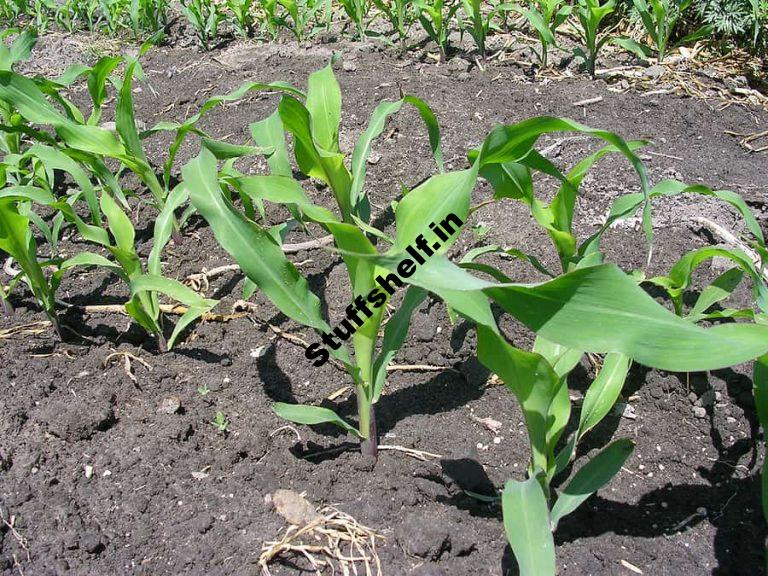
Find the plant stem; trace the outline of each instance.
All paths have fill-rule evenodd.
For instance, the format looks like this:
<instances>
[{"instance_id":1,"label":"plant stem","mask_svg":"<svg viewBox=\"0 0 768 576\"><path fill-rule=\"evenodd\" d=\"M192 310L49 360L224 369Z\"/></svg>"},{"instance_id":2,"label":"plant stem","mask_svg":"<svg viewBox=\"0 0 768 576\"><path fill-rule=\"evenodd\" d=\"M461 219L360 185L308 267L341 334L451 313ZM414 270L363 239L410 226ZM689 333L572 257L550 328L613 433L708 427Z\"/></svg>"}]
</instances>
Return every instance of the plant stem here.
<instances>
[{"instance_id":1,"label":"plant stem","mask_svg":"<svg viewBox=\"0 0 768 576\"><path fill-rule=\"evenodd\" d=\"M363 437L360 448L363 456L370 456L377 460L378 454L378 436L375 411L375 405L369 403L365 396L359 389L357 396L358 400L359 432Z\"/></svg>"},{"instance_id":2,"label":"plant stem","mask_svg":"<svg viewBox=\"0 0 768 576\"><path fill-rule=\"evenodd\" d=\"M168 352L168 348L167 341L165 337L162 333L158 333L157 335L158 347L158 351L163 354L167 353Z\"/></svg>"},{"instance_id":3,"label":"plant stem","mask_svg":"<svg viewBox=\"0 0 768 576\"><path fill-rule=\"evenodd\" d=\"M12 306L6 297L1 286L0 289L0 303L2 306L3 311L5 316L11 316L14 314L14 310Z\"/></svg>"}]
</instances>

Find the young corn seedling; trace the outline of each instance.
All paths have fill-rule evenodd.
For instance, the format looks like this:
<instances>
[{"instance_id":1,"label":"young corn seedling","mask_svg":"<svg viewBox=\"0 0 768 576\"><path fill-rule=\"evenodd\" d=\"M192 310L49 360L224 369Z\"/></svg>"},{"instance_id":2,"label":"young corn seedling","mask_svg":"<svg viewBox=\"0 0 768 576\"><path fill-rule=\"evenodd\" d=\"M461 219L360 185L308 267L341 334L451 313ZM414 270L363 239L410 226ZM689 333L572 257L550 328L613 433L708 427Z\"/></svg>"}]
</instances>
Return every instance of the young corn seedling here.
<instances>
[{"instance_id":1,"label":"young corn seedling","mask_svg":"<svg viewBox=\"0 0 768 576\"><path fill-rule=\"evenodd\" d=\"M105 28L105 32L110 36L117 36L125 29L129 27L129 0L99 0L101 22Z\"/></svg>"},{"instance_id":2,"label":"young corn seedling","mask_svg":"<svg viewBox=\"0 0 768 576\"><path fill-rule=\"evenodd\" d=\"M21 199L9 195L7 191L3 190L4 194L0 198L0 251L7 253L21 267L21 273L10 282L9 291L22 277L29 286L35 298L43 309L59 337L62 338L61 328L55 311L55 301L56 281L48 277L43 270L43 266L38 262L38 247L31 229L30 220L24 208L19 206ZM1 298L6 312L11 312L5 293Z\"/></svg>"},{"instance_id":3,"label":"young corn seedling","mask_svg":"<svg viewBox=\"0 0 768 576\"><path fill-rule=\"evenodd\" d=\"M603 21L616 10L616 0L607 0L603 3L599 0L578 0L575 11L580 24L577 31L584 46L576 48L575 52L578 57L582 58L591 77L595 77L596 60L600 49L613 38L609 31L605 31Z\"/></svg>"},{"instance_id":4,"label":"young corn seedling","mask_svg":"<svg viewBox=\"0 0 768 576\"><path fill-rule=\"evenodd\" d=\"M406 0L373 0L374 4L379 11L386 19L392 27L392 31L397 37L397 42L401 54L406 53L406 41L409 30L414 18L411 3Z\"/></svg>"},{"instance_id":5,"label":"young corn seedling","mask_svg":"<svg viewBox=\"0 0 768 576\"><path fill-rule=\"evenodd\" d=\"M571 406L567 382L569 373L581 359L581 352L556 345L540 337L536 339L533 352L526 352L511 345L502 337L487 327L478 327L478 357L483 364L499 376L516 397L521 408L528 434L531 455L527 480L509 479L501 495L504 527L519 566L521 576L554 576L556 569L553 533L562 519L609 482L618 473L633 450L635 444L629 439L616 439L583 464L562 489L556 491L554 482L570 465L579 441L611 411L621 391L631 363L627 357L619 353L609 354L605 357L602 367L585 394L577 428L567 443L558 452L557 447L570 418Z\"/></svg>"},{"instance_id":6,"label":"young corn seedling","mask_svg":"<svg viewBox=\"0 0 768 576\"><path fill-rule=\"evenodd\" d=\"M210 0L180 0L182 11L195 32L203 49L206 51L210 50L212 44L216 39L218 35L219 26L223 19L223 16L218 4Z\"/></svg>"},{"instance_id":7,"label":"young corn seedling","mask_svg":"<svg viewBox=\"0 0 768 576\"><path fill-rule=\"evenodd\" d=\"M553 275L534 257L513 249L506 253L526 260L551 279L538 284L518 284L494 267L474 262L475 257L498 248L477 249L457 267L441 254L431 259L406 281L441 297L449 307L478 325L478 359L501 377L520 401L532 448L527 481L510 480L501 496L507 535L523 576L553 576L556 572L553 532L560 521L617 474L633 447L628 440L614 441L581 467L561 490L555 480L570 467L579 441L608 414L619 395L631 362L675 372L700 371L727 367L759 357L768 351L768 325L741 323L702 328L675 315L642 290L635 279L612 264L605 264L598 245L606 226L579 246L571 228L578 188L587 170L608 153L620 152L629 159L640 177L641 192L619 198L612 212L613 221L633 215L641 208L649 216L651 192L644 167L632 150L642 143L628 143L609 132L591 129L569 120L542 117L495 129L470 157L474 174L482 174L492 185L496 198L511 198L528 204L537 223L548 232L560 256L563 274ZM581 161L564 175L533 147L541 134L573 130L601 138L609 145ZM455 187L431 195L417 188L405 197L417 208L396 215L396 226L422 224L436 208L450 205L461 220L470 214L469 197L472 188ZM585 352L605 355L601 368L586 394L576 431L562 442L571 411L566 378ZM488 298L537 334L532 353L513 347L501 334L489 306ZM560 181L560 188L548 206L536 198L533 189L532 171L545 173ZM396 263L395 253L373 260L391 271ZM467 273L472 269L492 277L493 283Z\"/></svg>"},{"instance_id":8,"label":"young corn seedling","mask_svg":"<svg viewBox=\"0 0 768 576\"><path fill-rule=\"evenodd\" d=\"M460 26L463 34L464 30L470 34L474 41L481 59L485 59L486 49L486 39L493 26L493 20L500 7L493 7L485 13L483 13L483 2L480 0L462 0L463 11L468 23L469 24Z\"/></svg>"},{"instance_id":9,"label":"young corn seedling","mask_svg":"<svg viewBox=\"0 0 768 576\"><path fill-rule=\"evenodd\" d=\"M227 0L226 5L231 15L230 21L239 35L243 37L253 37L255 29L255 0Z\"/></svg>"},{"instance_id":10,"label":"young corn seedling","mask_svg":"<svg viewBox=\"0 0 768 576\"><path fill-rule=\"evenodd\" d=\"M644 27L652 42L657 54L658 61L662 62L667 54L670 45L670 41L677 27L678 23L692 3L692 0L685 0L678 2L667 0L632 0L635 8L640 17ZM694 42L710 34L713 30L712 25L705 25L680 40L679 43L684 44L688 42ZM626 46L627 39L616 39L616 42L627 48L635 48L634 51L647 56L648 51L632 42L630 46Z\"/></svg>"},{"instance_id":11,"label":"young corn seedling","mask_svg":"<svg viewBox=\"0 0 768 576\"><path fill-rule=\"evenodd\" d=\"M714 190L702 185L689 185L673 180L665 180L653 187L650 192L650 198L688 193L716 198L728 204L740 214L751 239L743 241L734 238L735 246L706 247L695 249L685 254L673 265L668 275L641 280L657 286L666 291L674 307L675 313L692 322L719 320L730 318L746 318L754 320L760 315L752 309L710 309L728 299L746 275L751 280L754 302L764 315L768 310L768 274L766 270L768 252L760 225L740 195L727 190ZM719 276L708 286L703 289L691 309L686 313L684 309L684 294L692 287L694 274L701 265L715 258L730 260L735 266ZM616 202L608 219L631 210L632 197Z\"/></svg>"},{"instance_id":12,"label":"young corn seedling","mask_svg":"<svg viewBox=\"0 0 768 576\"><path fill-rule=\"evenodd\" d=\"M562 0L538 0L530 3L528 7L514 5L510 9L523 15L530 25L535 31L540 43L540 49L538 53L534 51L542 68L546 68L548 64L548 53L550 48L557 45L556 36L558 27L565 22L572 13L573 7Z\"/></svg>"},{"instance_id":13,"label":"young corn seedling","mask_svg":"<svg viewBox=\"0 0 768 576\"><path fill-rule=\"evenodd\" d=\"M7 26L14 25L19 22L21 18L29 15L29 6L26 0L0 0L0 21Z\"/></svg>"},{"instance_id":14,"label":"young corn seedling","mask_svg":"<svg viewBox=\"0 0 768 576\"><path fill-rule=\"evenodd\" d=\"M418 20L431 41L435 43L439 51L441 63L446 61L449 48L449 36L451 29L451 23L461 5L461 2L447 3L442 0L414 0L414 5L418 15Z\"/></svg>"},{"instance_id":15,"label":"young corn seedling","mask_svg":"<svg viewBox=\"0 0 768 576\"><path fill-rule=\"evenodd\" d=\"M297 41L301 42L310 37L318 30L310 25L316 18L321 8L325 8L322 2L308 2L305 0L277 0L278 4L285 10L287 16L284 14L276 18L278 25L287 29L296 37ZM305 31L310 28L308 33Z\"/></svg>"},{"instance_id":16,"label":"young corn seedling","mask_svg":"<svg viewBox=\"0 0 768 576\"><path fill-rule=\"evenodd\" d=\"M310 75L306 99L302 101L290 95L283 96L276 113L251 126L256 145L275 149L268 159L271 175L245 176L227 166L219 173L215 156L205 149L182 169L184 184L189 190L192 203L210 225L218 242L233 257L249 280L263 292L286 316L317 331L323 340L307 348L307 358L319 367L332 355L342 363L355 385L358 403L358 424L355 428L330 409L304 405L274 404L275 412L286 419L303 424L333 423L360 438L362 453L376 457L378 447L375 408L385 384L387 365L404 341L412 312L424 299L423 291L415 289L407 292L400 308L386 324L383 340L377 354L378 338L383 319L384 306L400 281L389 278L389 288L377 288L382 270L368 261L378 253L371 239L393 240L370 224L370 204L365 189L366 167L372 144L384 129L387 118L407 104L415 106L428 127L432 150L438 166L442 166L438 127L432 111L419 99L409 96L393 102L383 102L376 107L367 128L357 141L349 167L339 145L339 130L341 118L341 95L331 65ZM282 251L279 238L258 223L254 206L264 202L287 205L293 216L307 225L318 225L332 236L343 257L352 287L352 303L347 309L348 318L333 330L321 314L321 302ZM301 186L293 177L284 132L292 134L295 160L301 172L325 184L335 200L339 214L310 202ZM417 188L438 189L442 183L439 175ZM245 212L238 210L231 202L232 191L244 200ZM398 211L407 210L407 196L398 206Z\"/></svg>"},{"instance_id":17,"label":"young corn seedling","mask_svg":"<svg viewBox=\"0 0 768 576\"><path fill-rule=\"evenodd\" d=\"M139 39L145 34L153 34L160 30L164 29L168 23L168 13L170 9L170 0L130 0L129 13L130 23L134 38Z\"/></svg>"},{"instance_id":18,"label":"young corn seedling","mask_svg":"<svg viewBox=\"0 0 768 576\"><path fill-rule=\"evenodd\" d=\"M366 37L366 19L370 10L370 0L338 0L346 14L352 22L355 28L356 35L361 41Z\"/></svg>"}]
</instances>

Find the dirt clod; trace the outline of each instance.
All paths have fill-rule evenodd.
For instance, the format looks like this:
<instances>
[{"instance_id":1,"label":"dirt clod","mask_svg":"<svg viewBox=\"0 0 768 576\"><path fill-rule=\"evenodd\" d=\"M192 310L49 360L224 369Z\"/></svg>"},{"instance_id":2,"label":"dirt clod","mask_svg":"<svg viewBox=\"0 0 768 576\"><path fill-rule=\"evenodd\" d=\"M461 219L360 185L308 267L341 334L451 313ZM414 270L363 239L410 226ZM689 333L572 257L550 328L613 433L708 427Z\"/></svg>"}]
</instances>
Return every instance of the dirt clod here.
<instances>
[{"instance_id":1,"label":"dirt clod","mask_svg":"<svg viewBox=\"0 0 768 576\"><path fill-rule=\"evenodd\" d=\"M320 516L312 505L302 495L290 490L279 489L274 492L271 497L271 501L277 513L281 515L289 524L295 525L301 527L320 519Z\"/></svg>"}]
</instances>

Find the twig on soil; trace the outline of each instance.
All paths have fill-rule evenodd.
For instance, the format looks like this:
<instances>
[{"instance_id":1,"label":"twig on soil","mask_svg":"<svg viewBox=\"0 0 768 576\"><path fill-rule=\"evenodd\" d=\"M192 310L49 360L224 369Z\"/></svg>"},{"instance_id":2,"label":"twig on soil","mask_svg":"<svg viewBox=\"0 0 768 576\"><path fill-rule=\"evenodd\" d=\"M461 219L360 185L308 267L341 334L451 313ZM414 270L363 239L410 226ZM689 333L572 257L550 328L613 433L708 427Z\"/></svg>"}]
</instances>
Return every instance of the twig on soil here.
<instances>
[{"instance_id":1,"label":"twig on soil","mask_svg":"<svg viewBox=\"0 0 768 576\"><path fill-rule=\"evenodd\" d=\"M330 401L334 401L344 395L348 392L352 390L352 386L343 386L329 395L326 399Z\"/></svg>"},{"instance_id":2,"label":"twig on soil","mask_svg":"<svg viewBox=\"0 0 768 576\"><path fill-rule=\"evenodd\" d=\"M636 566L632 564L627 561L622 559L620 562L621 565L634 573L642 575L643 571Z\"/></svg>"},{"instance_id":3,"label":"twig on soil","mask_svg":"<svg viewBox=\"0 0 768 576\"><path fill-rule=\"evenodd\" d=\"M372 575L375 567L375 574L381 576L381 565L376 549L376 539L385 539L382 535L358 522L351 516L333 507L329 506L318 511L320 517L303 527L290 525L281 540L264 542L259 560L262 576L270 576L269 563L282 555L300 555L306 558L319 576L322 567L329 567L333 574L338 568L344 575L357 574L357 562L364 565L366 575ZM347 548L346 554L341 547Z\"/></svg>"},{"instance_id":4,"label":"twig on soil","mask_svg":"<svg viewBox=\"0 0 768 576\"><path fill-rule=\"evenodd\" d=\"M203 268L202 272L190 275L186 277L183 283L197 292L208 292L210 281L229 272L241 272L240 266L236 264L230 264L217 267L207 270ZM299 267L313 262L313 260L309 259L301 262L294 263L294 266ZM287 246L300 246L297 244L293 245L284 245L283 248Z\"/></svg>"},{"instance_id":5,"label":"twig on soil","mask_svg":"<svg viewBox=\"0 0 768 576\"><path fill-rule=\"evenodd\" d=\"M27 562L31 561L31 556L27 539L18 532L15 527L15 521L16 517L12 515L6 520L1 508L0 510L0 519L5 526L9 529L14 538L22 549L25 551L27 558ZM13 557L14 561L14 565L19 571L23 575L20 565L14 553Z\"/></svg>"},{"instance_id":6,"label":"twig on soil","mask_svg":"<svg viewBox=\"0 0 768 576\"><path fill-rule=\"evenodd\" d=\"M663 153L656 152L650 151L646 151L647 154L654 156L666 158L681 161L683 160L683 158L676 156Z\"/></svg>"},{"instance_id":7,"label":"twig on soil","mask_svg":"<svg viewBox=\"0 0 768 576\"><path fill-rule=\"evenodd\" d=\"M111 313L127 314L123 304L88 305L84 306L73 305L62 301L57 301L57 303L69 309L76 310L88 314ZM227 322L234 319L243 317L247 315L236 311L230 314L205 313L200 317L204 321ZM182 315L189 310L187 306L172 304L162 304L158 307L163 314Z\"/></svg>"},{"instance_id":8,"label":"twig on soil","mask_svg":"<svg viewBox=\"0 0 768 576\"><path fill-rule=\"evenodd\" d=\"M396 445L380 445L377 448L381 451L387 451L385 450L400 452L422 461L426 461L430 458L439 459L443 457L442 455L419 450Z\"/></svg>"},{"instance_id":9,"label":"twig on soil","mask_svg":"<svg viewBox=\"0 0 768 576\"><path fill-rule=\"evenodd\" d=\"M17 326L6 329L0 330L0 339L7 339L15 335L19 334L27 336L28 335L37 335L48 331L51 327L51 322L46 320L47 321L40 321Z\"/></svg>"},{"instance_id":10,"label":"twig on soil","mask_svg":"<svg viewBox=\"0 0 768 576\"><path fill-rule=\"evenodd\" d=\"M740 138L739 143L741 146L750 152L757 153L768 151L768 144L755 148L751 143L759 139L768 138L768 130L749 134L738 133L730 130L727 130L723 133Z\"/></svg>"},{"instance_id":11,"label":"twig on soil","mask_svg":"<svg viewBox=\"0 0 768 576\"><path fill-rule=\"evenodd\" d=\"M581 106L586 106L604 101L602 96L598 96L596 97L582 100L572 103L572 106L576 107Z\"/></svg>"},{"instance_id":12,"label":"twig on soil","mask_svg":"<svg viewBox=\"0 0 768 576\"><path fill-rule=\"evenodd\" d=\"M397 365L399 364L391 364L386 367L386 371L403 371L426 372L430 372L432 371L439 372L452 370L457 371L453 368L433 365L413 364Z\"/></svg>"}]
</instances>

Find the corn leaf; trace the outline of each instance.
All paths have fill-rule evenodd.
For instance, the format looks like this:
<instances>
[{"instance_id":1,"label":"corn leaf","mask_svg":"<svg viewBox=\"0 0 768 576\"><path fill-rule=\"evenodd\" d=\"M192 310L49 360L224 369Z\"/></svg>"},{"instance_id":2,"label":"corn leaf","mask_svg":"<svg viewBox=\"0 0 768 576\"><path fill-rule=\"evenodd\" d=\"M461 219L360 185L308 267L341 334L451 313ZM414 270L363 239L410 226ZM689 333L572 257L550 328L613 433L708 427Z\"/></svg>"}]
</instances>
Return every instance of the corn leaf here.
<instances>
[{"instance_id":1,"label":"corn leaf","mask_svg":"<svg viewBox=\"0 0 768 576\"><path fill-rule=\"evenodd\" d=\"M572 512L594 493L605 485L618 473L625 462L634 449L634 443L628 439L621 439L613 442L606 447L596 456L588 461L574 476L567 486L560 494L551 511L551 522L553 531L561 519Z\"/></svg>"},{"instance_id":2,"label":"corn leaf","mask_svg":"<svg viewBox=\"0 0 768 576\"><path fill-rule=\"evenodd\" d=\"M503 515L503 519L506 535L518 563L520 576L554 576L556 571L555 562L555 548L550 526L549 512L546 499L541 485L536 477L531 477L524 482L509 480L506 484L501 496Z\"/></svg>"},{"instance_id":3,"label":"corn leaf","mask_svg":"<svg viewBox=\"0 0 768 576\"><path fill-rule=\"evenodd\" d=\"M168 350L172 348L177 338L186 327L204 314L210 311L218 302L214 300L204 298L180 282L176 280L156 275L142 275L131 279L131 291L133 298L143 292L162 293L185 305L188 309L177 322L167 344Z\"/></svg>"},{"instance_id":4,"label":"corn leaf","mask_svg":"<svg viewBox=\"0 0 768 576\"><path fill-rule=\"evenodd\" d=\"M276 306L289 317L305 325L327 332L331 329L320 314L320 301L309 289L306 281L286 257L271 235L253 222L243 217L222 193L217 178L217 167L215 158L211 152L203 149L198 156L183 167L182 173L193 204L210 225L218 242L235 260L247 276L259 286Z\"/></svg>"},{"instance_id":5,"label":"corn leaf","mask_svg":"<svg viewBox=\"0 0 768 576\"><path fill-rule=\"evenodd\" d=\"M272 406L273 411L282 418L299 424L314 425L326 423L331 423L340 427L359 438L361 437L358 430L352 426L330 409L314 406L283 403L274 403Z\"/></svg>"},{"instance_id":6,"label":"corn leaf","mask_svg":"<svg viewBox=\"0 0 768 576\"><path fill-rule=\"evenodd\" d=\"M630 359L619 353L607 354L599 373L589 387L585 395L581 410L577 435L577 440L595 426L609 413L618 398L623 386L631 364Z\"/></svg>"}]
</instances>

